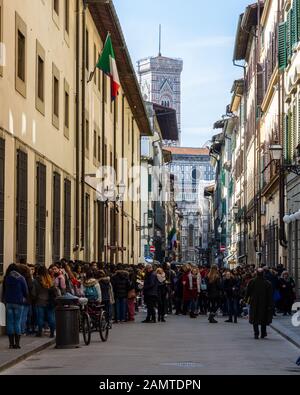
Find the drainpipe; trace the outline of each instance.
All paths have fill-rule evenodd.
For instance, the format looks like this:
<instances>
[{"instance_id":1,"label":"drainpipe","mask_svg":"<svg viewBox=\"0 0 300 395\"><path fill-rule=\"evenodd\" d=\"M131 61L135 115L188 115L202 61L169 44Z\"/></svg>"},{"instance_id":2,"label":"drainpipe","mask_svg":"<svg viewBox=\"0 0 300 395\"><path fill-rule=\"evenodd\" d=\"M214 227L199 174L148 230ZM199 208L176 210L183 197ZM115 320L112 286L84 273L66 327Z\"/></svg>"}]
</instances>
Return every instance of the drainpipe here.
<instances>
[{"instance_id":1,"label":"drainpipe","mask_svg":"<svg viewBox=\"0 0 300 395\"><path fill-rule=\"evenodd\" d=\"M104 90L105 82L106 75L102 72L102 165L103 167L107 165L106 163L105 140L105 97L106 91ZM107 263L108 253L107 255L108 249L107 241L108 239L108 234L107 225L108 217L107 213L108 209L108 202L105 202L103 207L104 221L105 226L104 227L103 245L104 251L104 262Z\"/></svg>"},{"instance_id":2,"label":"drainpipe","mask_svg":"<svg viewBox=\"0 0 300 395\"><path fill-rule=\"evenodd\" d=\"M85 142L86 126L85 106L86 92L86 13L87 5L85 0L83 0L82 30L82 92L82 112L81 117L82 115L81 123L82 121L81 136L81 143L82 147L81 156L81 250L84 250L85 246L85 151L86 147Z\"/></svg>"},{"instance_id":3,"label":"drainpipe","mask_svg":"<svg viewBox=\"0 0 300 395\"><path fill-rule=\"evenodd\" d=\"M75 97L76 113L75 125L76 133L76 174L75 197L75 241L74 252L78 251L79 247L80 239L80 196L79 198L80 190L80 134L79 130L80 124L80 102L79 98L80 92L80 0L77 0L76 3L76 93Z\"/></svg>"}]
</instances>

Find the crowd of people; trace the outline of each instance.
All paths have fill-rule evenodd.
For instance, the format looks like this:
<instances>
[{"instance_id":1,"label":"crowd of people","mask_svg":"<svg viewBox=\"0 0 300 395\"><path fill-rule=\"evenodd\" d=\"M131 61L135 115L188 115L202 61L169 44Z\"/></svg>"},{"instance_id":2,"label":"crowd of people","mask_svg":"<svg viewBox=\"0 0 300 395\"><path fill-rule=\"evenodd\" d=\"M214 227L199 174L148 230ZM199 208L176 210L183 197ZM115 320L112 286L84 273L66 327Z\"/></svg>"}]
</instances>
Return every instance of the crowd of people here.
<instances>
[{"instance_id":1,"label":"crowd of people","mask_svg":"<svg viewBox=\"0 0 300 395\"><path fill-rule=\"evenodd\" d=\"M134 265L73 262L62 259L48 268L41 266L37 267L24 262L9 265L4 278L2 298L6 306L7 323L6 328L10 348L20 348L20 339L23 334L41 337L46 327L50 332L50 337L55 337L55 310L56 298L67 293L103 304L109 317L114 323L131 322L135 321L136 311L144 304L148 313L143 323L165 322L168 314L186 315L193 319L201 315L207 315L209 323L216 324L217 312L226 318L225 322L237 324L239 317L249 317L250 323L253 324L255 338L259 337L259 325L261 325L261 338L267 337L266 327L272 321L272 317L277 314L290 315L295 298L295 283L284 267L255 269L255 265L240 266L232 270L214 265L207 267L188 264L178 265L174 262Z\"/></svg>"}]
</instances>

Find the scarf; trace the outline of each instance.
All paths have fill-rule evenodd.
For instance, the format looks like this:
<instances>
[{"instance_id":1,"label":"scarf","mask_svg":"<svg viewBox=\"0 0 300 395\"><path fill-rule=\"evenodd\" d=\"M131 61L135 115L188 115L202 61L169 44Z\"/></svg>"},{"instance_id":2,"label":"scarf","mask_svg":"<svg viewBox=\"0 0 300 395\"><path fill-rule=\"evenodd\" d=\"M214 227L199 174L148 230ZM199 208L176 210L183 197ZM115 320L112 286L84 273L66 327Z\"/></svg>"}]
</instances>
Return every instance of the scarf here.
<instances>
[{"instance_id":1,"label":"scarf","mask_svg":"<svg viewBox=\"0 0 300 395\"><path fill-rule=\"evenodd\" d=\"M166 278L165 274L158 274L157 272L157 278L160 283L163 283L166 279Z\"/></svg>"},{"instance_id":2,"label":"scarf","mask_svg":"<svg viewBox=\"0 0 300 395\"><path fill-rule=\"evenodd\" d=\"M197 276L193 275L191 272L188 274L189 282L189 286L190 290L193 290L193 279L196 278L197 280L197 289L198 293L200 293L200 289L201 277L199 273L198 272Z\"/></svg>"}]
</instances>

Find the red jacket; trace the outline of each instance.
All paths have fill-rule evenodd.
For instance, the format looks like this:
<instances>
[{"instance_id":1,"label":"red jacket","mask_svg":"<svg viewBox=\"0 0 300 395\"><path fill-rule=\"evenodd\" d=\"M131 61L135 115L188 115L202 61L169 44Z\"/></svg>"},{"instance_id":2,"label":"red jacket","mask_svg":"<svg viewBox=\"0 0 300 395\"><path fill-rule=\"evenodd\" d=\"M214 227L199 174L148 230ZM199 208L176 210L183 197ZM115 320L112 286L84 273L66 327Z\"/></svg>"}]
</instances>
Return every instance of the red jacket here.
<instances>
[{"instance_id":1,"label":"red jacket","mask_svg":"<svg viewBox=\"0 0 300 395\"><path fill-rule=\"evenodd\" d=\"M189 278L190 273L185 273L182 278L183 290L183 300L184 302L197 298L198 292L198 290L197 277L193 276L192 281L192 288L191 290L190 283L190 276Z\"/></svg>"}]
</instances>

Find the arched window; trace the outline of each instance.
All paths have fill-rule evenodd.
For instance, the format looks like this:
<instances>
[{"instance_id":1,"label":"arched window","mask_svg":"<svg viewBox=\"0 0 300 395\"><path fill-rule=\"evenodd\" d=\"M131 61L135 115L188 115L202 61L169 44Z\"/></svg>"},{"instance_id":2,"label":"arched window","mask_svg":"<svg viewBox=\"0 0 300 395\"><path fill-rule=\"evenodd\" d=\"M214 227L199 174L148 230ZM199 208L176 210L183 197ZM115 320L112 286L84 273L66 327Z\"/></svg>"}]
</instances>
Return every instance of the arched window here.
<instances>
[{"instance_id":1,"label":"arched window","mask_svg":"<svg viewBox=\"0 0 300 395\"><path fill-rule=\"evenodd\" d=\"M189 226L188 239L188 243L189 247L193 247L194 245L194 225L190 224Z\"/></svg>"},{"instance_id":2,"label":"arched window","mask_svg":"<svg viewBox=\"0 0 300 395\"><path fill-rule=\"evenodd\" d=\"M197 170L198 169L194 168L192 170L192 189L193 193L195 193L197 189Z\"/></svg>"}]
</instances>

